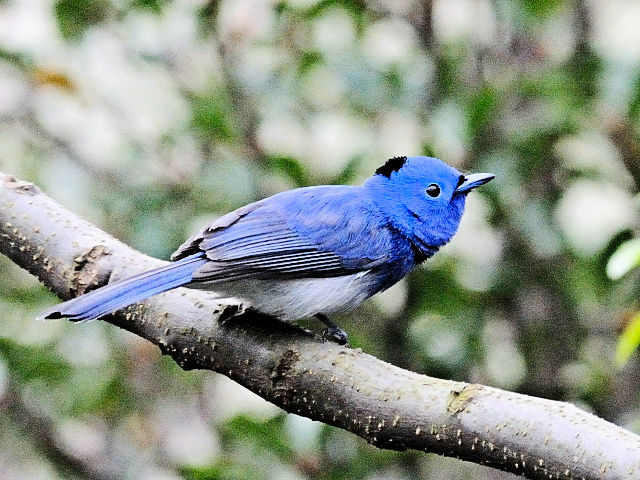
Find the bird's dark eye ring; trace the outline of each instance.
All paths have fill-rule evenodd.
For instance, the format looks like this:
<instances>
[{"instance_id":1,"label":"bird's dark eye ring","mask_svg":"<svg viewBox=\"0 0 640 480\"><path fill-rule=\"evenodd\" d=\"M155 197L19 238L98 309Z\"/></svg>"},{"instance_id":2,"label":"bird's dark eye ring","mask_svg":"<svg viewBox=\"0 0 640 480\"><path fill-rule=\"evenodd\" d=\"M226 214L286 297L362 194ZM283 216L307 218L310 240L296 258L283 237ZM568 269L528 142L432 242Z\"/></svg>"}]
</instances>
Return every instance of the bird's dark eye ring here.
<instances>
[{"instance_id":1,"label":"bird's dark eye ring","mask_svg":"<svg viewBox=\"0 0 640 480\"><path fill-rule=\"evenodd\" d=\"M441 192L441 189L438 184L430 184L425 190L426 194L434 198L439 196Z\"/></svg>"}]
</instances>

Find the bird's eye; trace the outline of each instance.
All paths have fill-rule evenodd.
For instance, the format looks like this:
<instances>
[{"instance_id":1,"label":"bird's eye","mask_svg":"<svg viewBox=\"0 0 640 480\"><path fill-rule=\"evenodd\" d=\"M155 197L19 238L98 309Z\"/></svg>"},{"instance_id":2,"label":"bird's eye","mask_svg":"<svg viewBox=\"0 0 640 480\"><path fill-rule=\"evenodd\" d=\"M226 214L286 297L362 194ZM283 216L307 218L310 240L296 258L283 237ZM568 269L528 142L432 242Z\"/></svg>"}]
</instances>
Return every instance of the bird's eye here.
<instances>
[{"instance_id":1,"label":"bird's eye","mask_svg":"<svg viewBox=\"0 0 640 480\"><path fill-rule=\"evenodd\" d=\"M430 184L425 190L427 194L431 197L435 197L434 198L439 196L441 192L439 185L435 184Z\"/></svg>"}]
</instances>

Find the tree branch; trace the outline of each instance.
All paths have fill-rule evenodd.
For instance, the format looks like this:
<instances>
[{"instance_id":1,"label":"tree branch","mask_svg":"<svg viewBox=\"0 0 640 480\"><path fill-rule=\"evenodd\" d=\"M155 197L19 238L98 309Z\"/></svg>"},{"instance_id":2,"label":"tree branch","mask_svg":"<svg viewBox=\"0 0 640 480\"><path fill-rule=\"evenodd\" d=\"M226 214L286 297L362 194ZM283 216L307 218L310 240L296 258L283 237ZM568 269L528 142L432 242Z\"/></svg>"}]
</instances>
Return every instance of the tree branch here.
<instances>
[{"instance_id":1,"label":"tree branch","mask_svg":"<svg viewBox=\"0 0 640 480\"><path fill-rule=\"evenodd\" d=\"M479 385L431 378L395 367L360 351L324 343L304 329L248 312L234 316L232 310L219 306L206 292L181 288L155 297L108 316L105 320L153 342L185 369L208 369L224 374L283 409L348 430L379 447L398 450L415 449L456 457L536 479L623 479L640 477L640 437L566 403L545 400ZM64 300L93 287L160 265L160 261L144 256L61 207L31 184L0 173L0 252L35 275Z\"/></svg>"}]
</instances>

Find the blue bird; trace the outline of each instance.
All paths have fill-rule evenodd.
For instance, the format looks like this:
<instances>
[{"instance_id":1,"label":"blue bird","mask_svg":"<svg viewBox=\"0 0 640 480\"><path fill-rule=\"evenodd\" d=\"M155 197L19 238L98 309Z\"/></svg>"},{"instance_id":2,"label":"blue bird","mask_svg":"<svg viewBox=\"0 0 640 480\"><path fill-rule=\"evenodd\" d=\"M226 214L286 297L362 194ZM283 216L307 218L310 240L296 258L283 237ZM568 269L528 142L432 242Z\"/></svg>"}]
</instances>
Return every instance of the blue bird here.
<instances>
[{"instance_id":1,"label":"blue bird","mask_svg":"<svg viewBox=\"0 0 640 480\"><path fill-rule=\"evenodd\" d=\"M314 186L286 191L245 206L223 216L188 239L172 256L173 263L105 286L58 305L42 313L40 319L65 318L75 321L95 319L159 293L182 286L214 291L224 298L236 297L257 311L286 321L315 316L328 326L323 334L344 345L347 341L347 334L325 315L352 309L371 296L395 284L419 264L436 253L456 233L465 205L466 196L471 190L492 180L494 174L484 173L464 175L436 158L424 157L395 157L386 162L361 186Z\"/></svg>"}]
</instances>

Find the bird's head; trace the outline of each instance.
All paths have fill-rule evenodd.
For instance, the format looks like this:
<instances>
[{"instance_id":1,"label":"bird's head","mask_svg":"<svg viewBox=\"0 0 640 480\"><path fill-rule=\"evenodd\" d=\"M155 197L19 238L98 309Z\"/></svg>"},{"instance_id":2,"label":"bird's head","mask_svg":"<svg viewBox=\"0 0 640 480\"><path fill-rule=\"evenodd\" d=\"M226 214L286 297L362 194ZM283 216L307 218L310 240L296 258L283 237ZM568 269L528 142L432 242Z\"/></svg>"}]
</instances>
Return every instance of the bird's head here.
<instances>
[{"instance_id":1,"label":"bird's head","mask_svg":"<svg viewBox=\"0 0 640 480\"><path fill-rule=\"evenodd\" d=\"M394 157L376 170L375 175L365 182L364 187L370 194L372 199L394 227L407 237L427 256L449 241L456 232L464 209L466 197L471 190L492 180L495 176L489 173L463 174L454 168L435 158L418 156L419 157Z\"/></svg>"}]
</instances>

